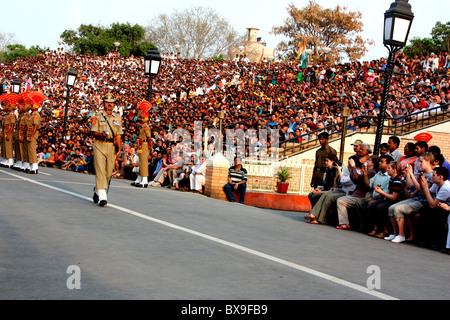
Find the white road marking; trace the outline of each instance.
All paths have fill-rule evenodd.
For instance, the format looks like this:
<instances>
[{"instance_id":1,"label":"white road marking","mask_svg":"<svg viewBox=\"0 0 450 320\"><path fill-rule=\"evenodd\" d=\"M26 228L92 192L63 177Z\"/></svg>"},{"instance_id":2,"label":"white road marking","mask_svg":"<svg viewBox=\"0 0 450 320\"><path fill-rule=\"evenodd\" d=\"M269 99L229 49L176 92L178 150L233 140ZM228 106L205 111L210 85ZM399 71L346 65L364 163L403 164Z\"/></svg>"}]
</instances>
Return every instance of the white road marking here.
<instances>
[{"instance_id":1,"label":"white road marking","mask_svg":"<svg viewBox=\"0 0 450 320\"><path fill-rule=\"evenodd\" d=\"M368 289L368 288L318 271L301 265L266 254L231 242L190 229L148 216L138 212L123 207L108 203L107 206L131 215L157 223L173 229L185 232L223 245L260 257L289 267L309 274L329 281L355 290L384 300L399 300L398 298L373 290ZM19 176L12 173L1 170L0 171L12 176L38 185L64 193L86 200L92 200L91 198L86 196L56 187L37 181L24 177Z\"/></svg>"}]
</instances>

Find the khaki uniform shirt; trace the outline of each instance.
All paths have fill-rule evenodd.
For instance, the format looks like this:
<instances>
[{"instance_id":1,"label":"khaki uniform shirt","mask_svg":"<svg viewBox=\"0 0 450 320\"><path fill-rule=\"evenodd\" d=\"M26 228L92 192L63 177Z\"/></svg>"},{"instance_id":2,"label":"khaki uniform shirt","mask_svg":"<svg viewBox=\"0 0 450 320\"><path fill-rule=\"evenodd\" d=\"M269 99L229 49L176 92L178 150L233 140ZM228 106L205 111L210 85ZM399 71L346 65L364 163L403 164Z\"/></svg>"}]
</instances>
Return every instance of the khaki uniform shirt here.
<instances>
[{"instance_id":1,"label":"khaki uniform shirt","mask_svg":"<svg viewBox=\"0 0 450 320\"><path fill-rule=\"evenodd\" d=\"M27 124L27 135L26 137L28 141L30 141L34 138L35 139L37 139L39 134L39 131L38 131L41 124L41 117L38 111L36 109L30 116L28 119ZM37 129L33 136L31 136L35 125L37 125Z\"/></svg>"},{"instance_id":2,"label":"khaki uniform shirt","mask_svg":"<svg viewBox=\"0 0 450 320\"><path fill-rule=\"evenodd\" d=\"M104 111L100 111L93 116L92 121L91 131L100 133L107 132L107 139L113 139L113 138L123 134L122 125L122 119L119 114L114 113L108 114ZM113 131L112 133L111 128Z\"/></svg>"}]
</instances>

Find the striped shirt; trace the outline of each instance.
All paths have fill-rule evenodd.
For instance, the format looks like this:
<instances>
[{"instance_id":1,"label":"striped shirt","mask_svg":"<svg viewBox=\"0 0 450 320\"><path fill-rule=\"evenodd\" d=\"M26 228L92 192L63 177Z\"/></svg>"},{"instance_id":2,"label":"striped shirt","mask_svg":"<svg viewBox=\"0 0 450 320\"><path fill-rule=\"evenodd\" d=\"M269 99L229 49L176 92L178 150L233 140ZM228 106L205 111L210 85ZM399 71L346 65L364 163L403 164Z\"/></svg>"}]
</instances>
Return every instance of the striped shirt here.
<instances>
[{"instance_id":1,"label":"striped shirt","mask_svg":"<svg viewBox=\"0 0 450 320\"><path fill-rule=\"evenodd\" d=\"M246 169L242 167L238 170L236 170L236 166L231 166L229 169L229 176L231 179L233 184L236 184L244 180L247 181L247 171Z\"/></svg>"}]
</instances>

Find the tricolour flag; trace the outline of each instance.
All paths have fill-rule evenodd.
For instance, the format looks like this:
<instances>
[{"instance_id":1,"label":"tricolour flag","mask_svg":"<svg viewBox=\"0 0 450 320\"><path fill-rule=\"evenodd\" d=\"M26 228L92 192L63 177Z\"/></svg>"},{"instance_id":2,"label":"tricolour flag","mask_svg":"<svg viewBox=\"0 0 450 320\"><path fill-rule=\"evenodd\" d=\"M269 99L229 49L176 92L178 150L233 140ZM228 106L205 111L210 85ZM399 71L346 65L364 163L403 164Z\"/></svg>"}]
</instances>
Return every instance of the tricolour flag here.
<instances>
[{"instance_id":1,"label":"tricolour flag","mask_svg":"<svg viewBox=\"0 0 450 320\"><path fill-rule=\"evenodd\" d=\"M298 53L297 58L300 62L302 66L303 69L306 68L306 67L308 63L308 55L306 51L306 44L303 40L300 44Z\"/></svg>"}]
</instances>

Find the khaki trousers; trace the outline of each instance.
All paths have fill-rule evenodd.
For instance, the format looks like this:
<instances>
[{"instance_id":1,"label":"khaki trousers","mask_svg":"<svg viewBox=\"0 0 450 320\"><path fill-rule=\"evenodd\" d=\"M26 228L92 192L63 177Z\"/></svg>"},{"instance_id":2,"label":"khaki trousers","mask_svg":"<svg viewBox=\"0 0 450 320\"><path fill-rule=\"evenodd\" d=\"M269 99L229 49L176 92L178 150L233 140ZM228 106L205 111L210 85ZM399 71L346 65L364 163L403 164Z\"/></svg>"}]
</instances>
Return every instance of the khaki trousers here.
<instances>
[{"instance_id":1,"label":"khaki trousers","mask_svg":"<svg viewBox=\"0 0 450 320\"><path fill-rule=\"evenodd\" d=\"M28 155L27 151L28 147L28 143L24 138L23 142L19 142L21 158L22 163L28 163Z\"/></svg>"},{"instance_id":2,"label":"khaki trousers","mask_svg":"<svg viewBox=\"0 0 450 320\"><path fill-rule=\"evenodd\" d=\"M93 146L94 156L94 164L96 176L96 190L108 189L109 184L115 164L115 149L113 143L107 143L96 141Z\"/></svg>"},{"instance_id":3,"label":"khaki trousers","mask_svg":"<svg viewBox=\"0 0 450 320\"><path fill-rule=\"evenodd\" d=\"M148 143L146 142L144 142L142 146L142 149L140 153L139 154L139 176L144 177L148 177L149 173L148 172L148 162L149 150Z\"/></svg>"},{"instance_id":4,"label":"khaki trousers","mask_svg":"<svg viewBox=\"0 0 450 320\"><path fill-rule=\"evenodd\" d=\"M35 135L32 139L31 137L31 141L27 141L26 147L27 157L28 163L31 164L37 163L37 154L36 150L37 146L37 136Z\"/></svg>"}]
</instances>

